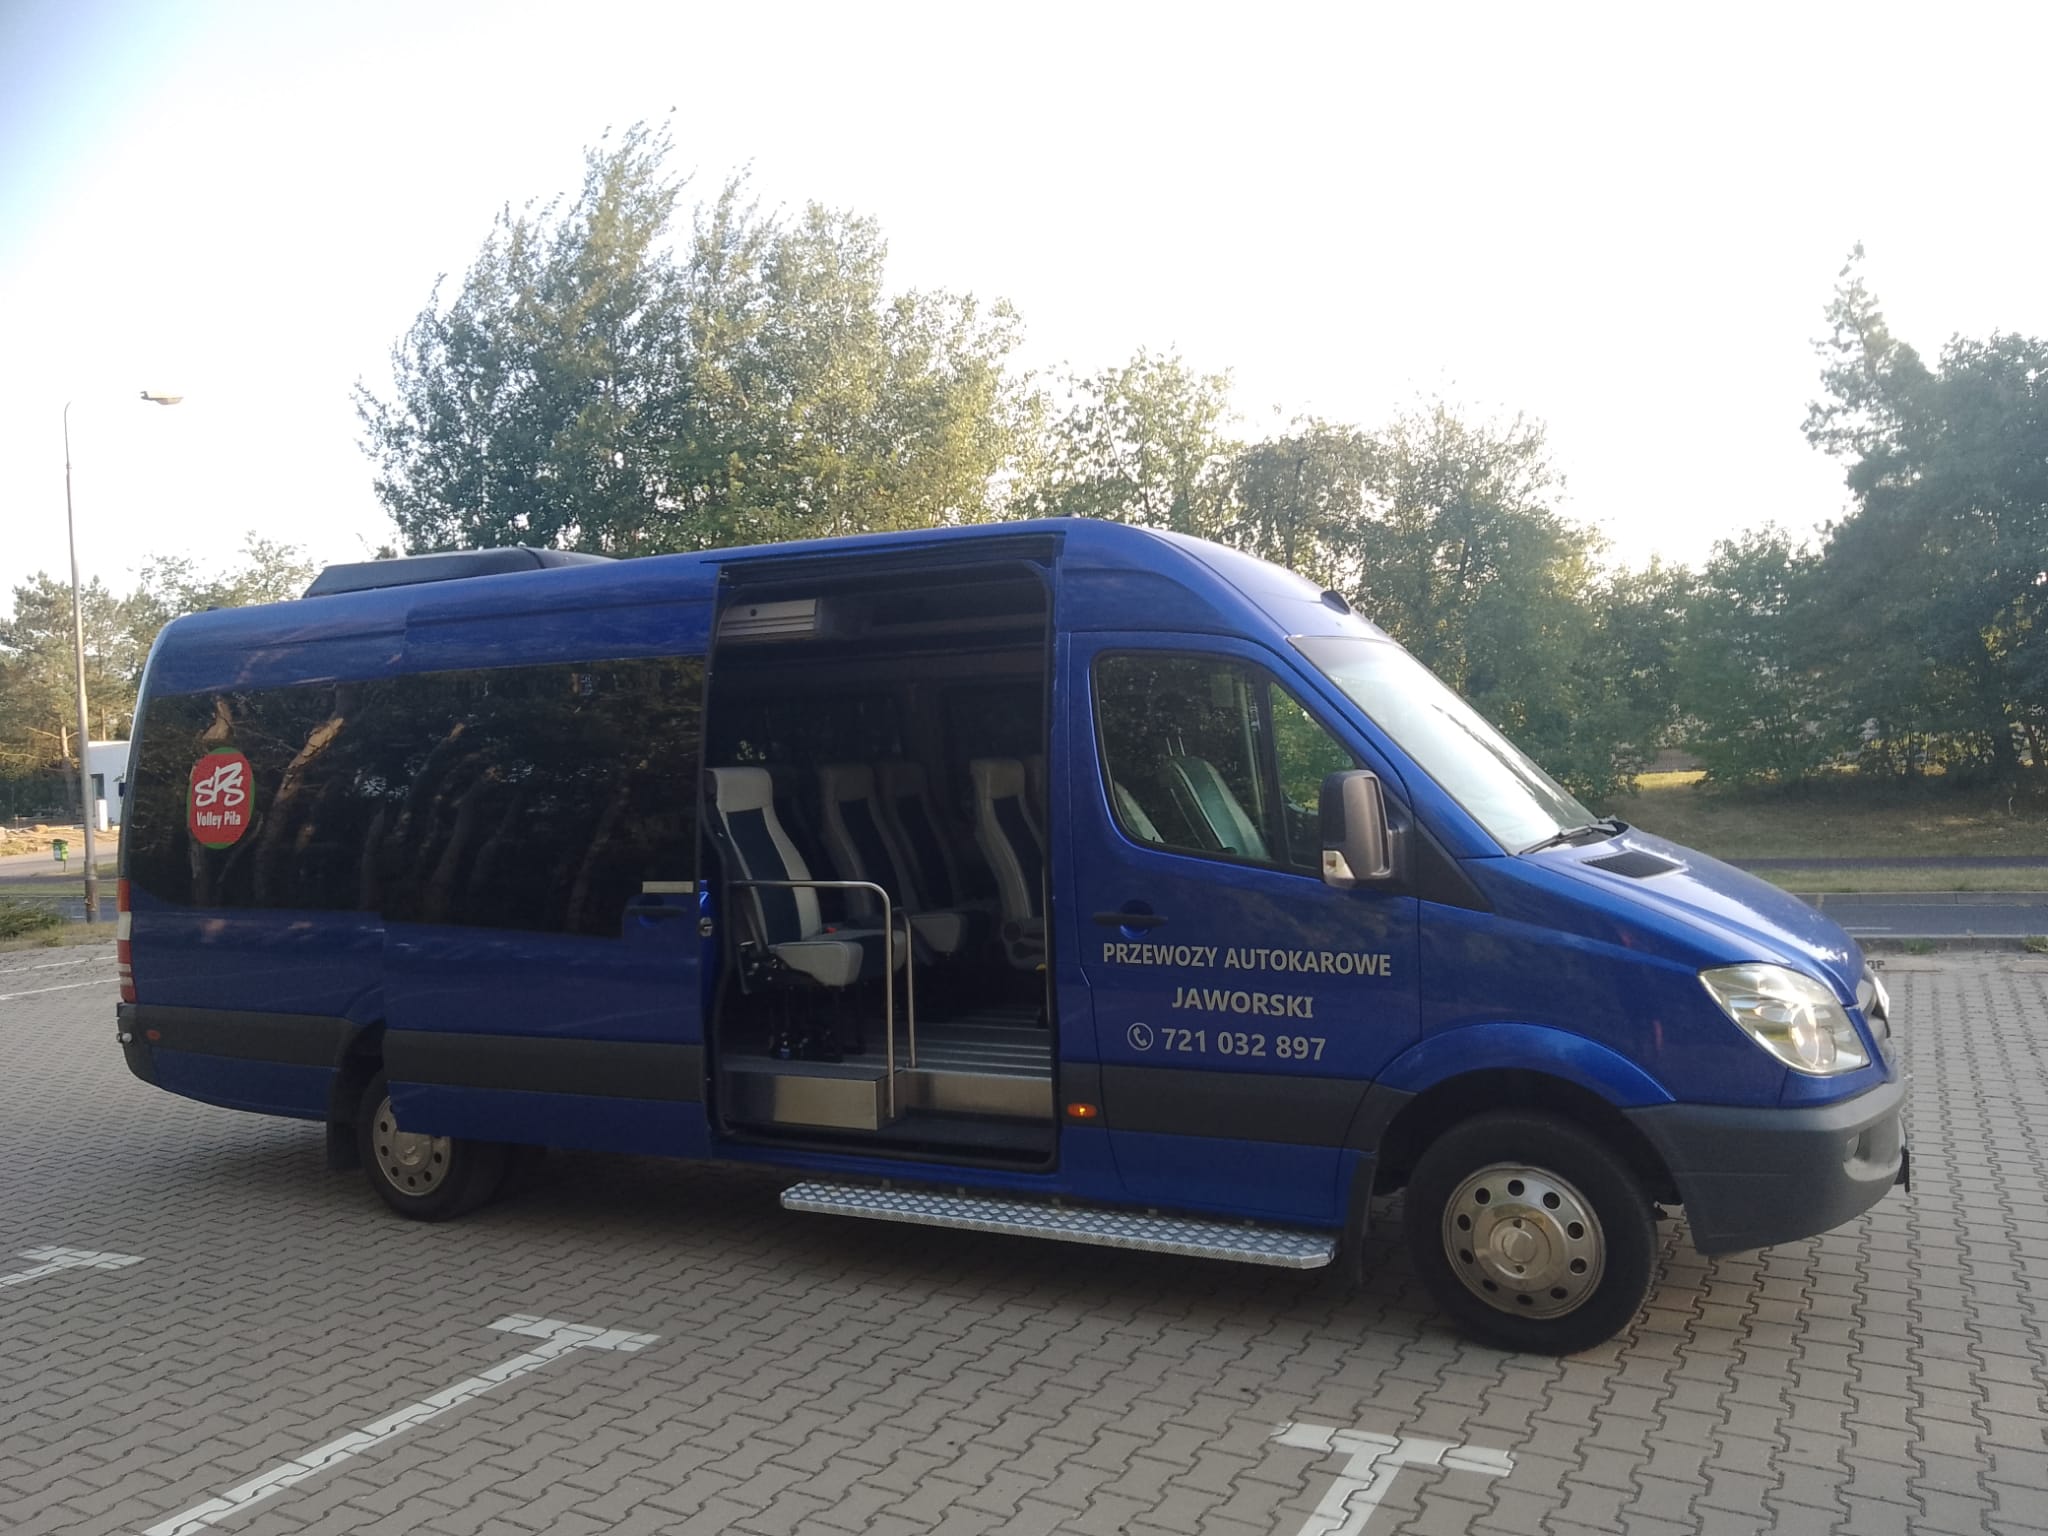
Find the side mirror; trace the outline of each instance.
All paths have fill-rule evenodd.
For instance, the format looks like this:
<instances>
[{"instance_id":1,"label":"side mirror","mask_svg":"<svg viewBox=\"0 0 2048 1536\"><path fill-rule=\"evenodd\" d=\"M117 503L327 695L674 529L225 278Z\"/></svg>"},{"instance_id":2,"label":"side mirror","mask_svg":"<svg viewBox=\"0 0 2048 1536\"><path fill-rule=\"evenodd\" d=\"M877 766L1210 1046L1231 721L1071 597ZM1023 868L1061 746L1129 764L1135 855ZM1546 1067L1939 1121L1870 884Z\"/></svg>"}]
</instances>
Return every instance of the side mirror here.
<instances>
[{"instance_id":1,"label":"side mirror","mask_svg":"<svg viewBox=\"0 0 2048 1536\"><path fill-rule=\"evenodd\" d=\"M1383 787L1377 775L1367 769L1332 773L1323 781L1319 802L1322 841L1321 870L1325 883L1339 890L1390 883L1397 878L1398 834L1389 824Z\"/></svg>"}]
</instances>

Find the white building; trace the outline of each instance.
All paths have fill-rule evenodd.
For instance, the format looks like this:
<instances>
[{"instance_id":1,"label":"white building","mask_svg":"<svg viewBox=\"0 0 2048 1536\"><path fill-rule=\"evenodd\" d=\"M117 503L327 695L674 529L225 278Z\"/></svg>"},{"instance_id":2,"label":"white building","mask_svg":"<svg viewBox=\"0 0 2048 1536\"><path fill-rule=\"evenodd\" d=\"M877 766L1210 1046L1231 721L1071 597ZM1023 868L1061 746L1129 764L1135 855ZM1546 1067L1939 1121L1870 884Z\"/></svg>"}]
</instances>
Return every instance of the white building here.
<instances>
[{"instance_id":1,"label":"white building","mask_svg":"<svg viewBox=\"0 0 2048 1536\"><path fill-rule=\"evenodd\" d=\"M125 781L128 769L129 745L128 741L91 741L87 748L87 768L91 778L93 799L104 807L102 818L95 824L101 827L119 824L123 818Z\"/></svg>"}]
</instances>

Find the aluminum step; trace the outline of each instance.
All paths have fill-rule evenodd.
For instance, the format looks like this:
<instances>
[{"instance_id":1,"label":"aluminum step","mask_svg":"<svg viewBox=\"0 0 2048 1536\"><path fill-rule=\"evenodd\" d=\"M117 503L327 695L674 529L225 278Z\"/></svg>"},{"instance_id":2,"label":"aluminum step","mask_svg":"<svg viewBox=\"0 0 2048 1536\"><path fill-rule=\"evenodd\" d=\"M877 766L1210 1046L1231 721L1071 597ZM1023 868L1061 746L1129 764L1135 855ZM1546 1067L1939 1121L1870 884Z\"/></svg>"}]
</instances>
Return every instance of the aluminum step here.
<instances>
[{"instance_id":1,"label":"aluminum step","mask_svg":"<svg viewBox=\"0 0 2048 1536\"><path fill-rule=\"evenodd\" d=\"M1332 1233L1188 1216L1167 1216L1103 1207L1067 1205L998 1196L806 1181L785 1189L780 1202L789 1210L1066 1241L1109 1247L1299 1269L1319 1268L1332 1263L1338 1240Z\"/></svg>"},{"instance_id":2,"label":"aluminum step","mask_svg":"<svg viewBox=\"0 0 2048 1536\"><path fill-rule=\"evenodd\" d=\"M1054 1114L1053 1086L1049 1073L1012 1070L947 1070L928 1066L921 1052L919 1067L901 1073L903 1107L954 1114L981 1115L1051 1121Z\"/></svg>"},{"instance_id":3,"label":"aluminum step","mask_svg":"<svg viewBox=\"0 0 2048 1536\"><path fill-rule=\"evenodd\" d=\"M721 1064L720 1089L730 1118L743 1123L870 1131L889 1124L886 1074L879 1056L872 1061L856 1058L841 1062L785 1061L767 1057L733 1056Z\"/></svg>"}]
</instances>

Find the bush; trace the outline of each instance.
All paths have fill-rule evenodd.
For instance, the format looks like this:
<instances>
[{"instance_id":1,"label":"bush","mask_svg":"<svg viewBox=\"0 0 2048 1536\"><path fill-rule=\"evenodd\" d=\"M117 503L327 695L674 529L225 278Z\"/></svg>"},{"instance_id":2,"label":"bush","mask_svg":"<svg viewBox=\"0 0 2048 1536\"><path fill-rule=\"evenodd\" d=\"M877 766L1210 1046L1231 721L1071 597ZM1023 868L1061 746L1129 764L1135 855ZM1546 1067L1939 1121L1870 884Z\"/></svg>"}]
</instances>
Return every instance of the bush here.
<instances>
[{"instance_id":1,"label":"bush","mask_svg":"<svg viewBox=\"0 0 2048 1536\"><path fill-rule=\"evenodd\" d=\"M0 940L18 938L63 927L64 919L56 909L42 903L0 896Z\"/></svg>"}]
</instances>

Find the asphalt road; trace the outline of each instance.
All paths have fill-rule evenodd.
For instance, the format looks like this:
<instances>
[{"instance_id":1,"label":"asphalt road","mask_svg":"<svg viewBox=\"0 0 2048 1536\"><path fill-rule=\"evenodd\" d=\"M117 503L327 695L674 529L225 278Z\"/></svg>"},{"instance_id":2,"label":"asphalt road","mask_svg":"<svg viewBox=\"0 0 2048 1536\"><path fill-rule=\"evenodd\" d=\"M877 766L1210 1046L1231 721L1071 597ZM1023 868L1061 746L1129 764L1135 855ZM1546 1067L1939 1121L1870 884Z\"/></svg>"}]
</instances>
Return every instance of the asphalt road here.
<instances>
[{"instance_id":1,"label":"asphalt road","mask_svg":"<svg viewBox=\"0 0 2048 1536\"><path fill-rule=\"evenodd\" d=\"M1842 857L1769 857L1726 860L1738 867L1752 870L1805 868L1850 870L1871 868L1958 869L1982 870L2037 867L2048 863L2048 856L2038 855L1974 856L1864 856Z\"/></svg>"},{"instance_id":2,"label":"asphalt road","mask_svg":"<svg viewBox=\"0 0 2048 1536\"><path fill-rule=\"evenodd\" d=\"M67 920L78 921L84 917L82 886L82 850L74 839L71 858L61 866L45 851L0 856L0 896L53 904ZM114 881L116 860L112 855L113 844L102 844L100 862L102 870L101 900L104 911L111 921L115 898Z\"/></svg>"},{"instance_id":3,"label":"asphalt road","mask_svg":"<svg viewBox=\"0 0 2048 1536\"><path fill-rule=\"evenodd\" d=\"M2048 934L2048 893L1958 893L1832 894L1806 897L1857 938L1980 938L2013 939Z\"/></svg>"}]
</instances>

